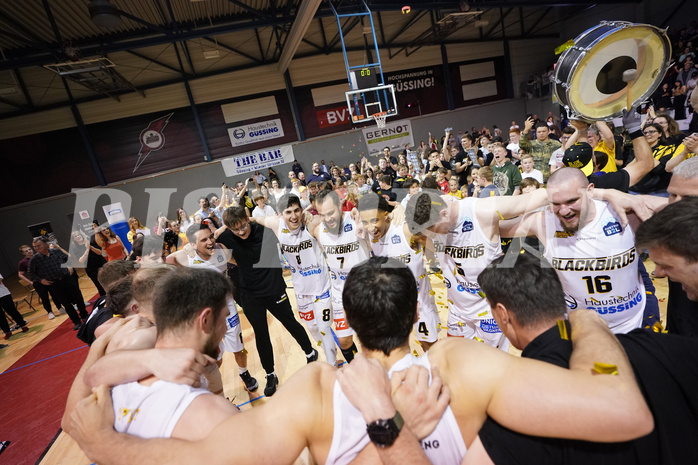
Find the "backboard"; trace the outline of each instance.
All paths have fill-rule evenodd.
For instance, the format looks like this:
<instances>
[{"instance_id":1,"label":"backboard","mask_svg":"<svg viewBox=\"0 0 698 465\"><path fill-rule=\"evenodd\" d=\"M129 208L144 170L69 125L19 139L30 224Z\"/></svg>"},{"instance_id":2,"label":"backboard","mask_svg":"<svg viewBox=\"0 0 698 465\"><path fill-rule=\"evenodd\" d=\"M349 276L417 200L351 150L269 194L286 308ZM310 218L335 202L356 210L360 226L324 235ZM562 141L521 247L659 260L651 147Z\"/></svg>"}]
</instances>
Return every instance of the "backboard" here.
<instances>
[{"instance_id":1,"label":"backboard","mask_svg":"<svg viewBox=\"0 0 698 465\"><path fill-rule=\"evenodd\" d=\"M386 112L386 116L394 116L398 114L394 85L391 84L363 89L349 91L345 93L348 107L351 117L351 121L354 123L373 121L372 115L378 113Z\"/></svg>"}]
</instances>

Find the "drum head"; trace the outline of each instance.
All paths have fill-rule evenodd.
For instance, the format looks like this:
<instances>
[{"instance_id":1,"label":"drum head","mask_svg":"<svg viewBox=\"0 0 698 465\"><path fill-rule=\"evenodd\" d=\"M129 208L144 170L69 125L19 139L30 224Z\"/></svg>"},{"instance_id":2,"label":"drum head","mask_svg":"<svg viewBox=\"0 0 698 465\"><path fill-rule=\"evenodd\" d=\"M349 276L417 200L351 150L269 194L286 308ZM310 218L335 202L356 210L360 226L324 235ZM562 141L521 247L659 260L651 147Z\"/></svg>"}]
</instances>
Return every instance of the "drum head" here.
<instances>
[{"instance_id":1,"label":"drum head","mask_svg":"<svg viewBox=\"0 0 698 465\"><path fill-rule=\"evenodd\" d=\"M663 31L648 25L629 25L621 27L602 36L582 54L574 65L569 84L566 98L559 100L566 101L571 111L590 120L609 120L622 115L622 110L626 107L627 83L622 80L624 71L636 68L638 77L632 84L631 96L634 106L644 102L658 87L666 72L671 51L670 44Z\"/></svg>"}]
</instances>

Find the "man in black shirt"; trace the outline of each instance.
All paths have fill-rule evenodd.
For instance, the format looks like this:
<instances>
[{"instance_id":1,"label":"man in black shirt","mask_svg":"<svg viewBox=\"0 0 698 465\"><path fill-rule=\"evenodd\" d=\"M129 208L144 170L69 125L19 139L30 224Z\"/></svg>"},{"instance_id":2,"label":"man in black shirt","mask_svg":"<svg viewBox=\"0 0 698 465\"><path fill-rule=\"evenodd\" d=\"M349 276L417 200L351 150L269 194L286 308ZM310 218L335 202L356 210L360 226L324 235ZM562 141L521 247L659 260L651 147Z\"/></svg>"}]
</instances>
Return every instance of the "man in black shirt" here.
<instances>
[{"instance_id":1,"label":"man in black shirt","mask_svg":"<svg viewBox=\"0 0 698 465\"><path fill-rule=\"evenodd\" d=\"M28 270L30 275L34 277L53 291L66 310L69 317L74 324L73 330L78 330L84 320L88 318L84 300L77 282L71 275L67 267L62 266L67 262L68 256L57 248L49 248L48 241L42 237L36 237L32 244L36 252L30 261ZM78 312L73 308L72 303L77 306Z\"/></svg>"},{"instance_id":2,"label":"man in black shirt","mask_svg":"<svg viewBox=\"0 0 698 465\"><path fill-rule=\"evenodd\" d=\"M243 310L254 331L256 344L262 365L266 372L267 383L264 392L265 396L271 396L275 393L278 383L278 378L274 371L274 355L267 322L267 309L278 319L300 345L306 355L308 363L317 360L318 352L313 348L305 330L295 318L286 291L286 285L279 263L277 242L274 234L264 234L264 227L256 223L250 223L243 207L230 207L223 213L223 220L227 229L216 240L231 250L240 272L240 298Z\"/></svg>"},{"instance_id":3,"label":"man in black shirt","mask_svg":"<svg viewBox=\"0 0 698 465\"><path fill-rule=\"evenodd\" d=\"M626 351L655 422L655 430L644 438L622 443L598 443L533 437L516 433L488 419L479 433L479 440L474 442L468 453L480 454L484 449L494 463L539 464L632 464L692 463L698 455L698 444L692 439L698 436L698 423L694 420L698 414L698 398L694 395L698 387L698 340L660 334L638 329L626 335L615 335ZM568 366L572 348L569 327L565 321L566 306L564 293L555 272L545 260L528 254L517 254L497 259L478 277L478 282L486 295L496 321L515 347L523 349L522 356L536 359L564 367Z\"/></svg>"},{"instance_id":4,"label":"man in black shirt","mask_svg":"<svg viewBox=\"0 0 698 465\"><path fill-rule=\"evenodd\" d=\"M641 130L641 116L633 108L630 114L624 110L623 123L631 138L635 155L635 159L624 167L614 172L608 173L594 174L594 152L591 146L586 142L586 123L574 120L572 124L575 128L575 133L571 138L577 142L566 150L563 159L563 165L581 169L590 182L597 188L612 188L627 193L629 188L640 180L658 164L652 155L652 151Z\"/></svg>"}]
</instances>

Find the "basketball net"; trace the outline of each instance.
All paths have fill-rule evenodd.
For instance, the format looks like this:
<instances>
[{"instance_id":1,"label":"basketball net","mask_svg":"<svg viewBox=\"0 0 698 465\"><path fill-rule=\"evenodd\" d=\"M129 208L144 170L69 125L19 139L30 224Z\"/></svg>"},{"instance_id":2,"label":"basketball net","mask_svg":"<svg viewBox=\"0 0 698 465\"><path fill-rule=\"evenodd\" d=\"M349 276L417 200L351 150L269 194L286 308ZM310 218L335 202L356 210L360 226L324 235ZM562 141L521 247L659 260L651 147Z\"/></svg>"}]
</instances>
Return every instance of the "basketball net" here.
<instances>
[{"instance_id":1,"label":"basketball net","mask_svg":"<svg viewBox=\"0 0 698 465\"><path fill-rule=\"evenodd\" d=\"M377 125L377 127L382 128L384 128L386 125L387 112L381 112L371 115L371 116L375 121Z\"/></svg>"}]
</instances>

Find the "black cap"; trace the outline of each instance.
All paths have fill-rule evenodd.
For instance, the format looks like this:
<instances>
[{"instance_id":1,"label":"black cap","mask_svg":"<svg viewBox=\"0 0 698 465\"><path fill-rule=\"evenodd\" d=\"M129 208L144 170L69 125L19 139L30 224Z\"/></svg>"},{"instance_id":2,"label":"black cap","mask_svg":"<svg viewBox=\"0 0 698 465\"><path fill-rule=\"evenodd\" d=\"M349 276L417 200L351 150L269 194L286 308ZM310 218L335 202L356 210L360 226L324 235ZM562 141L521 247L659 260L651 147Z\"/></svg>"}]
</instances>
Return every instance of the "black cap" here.
<instances>
[{"instance_id":1,"label":"black cap","mask_svg":"<svg viewBox=\"0 0 698 465\"><path fill-rule=\"evenodd\" d=\"M580 169L588 178L593 172L593 150L589 143L584 142L576 143L565 151L562 162L566 166Z\"/></svg>"}]
</instances>

